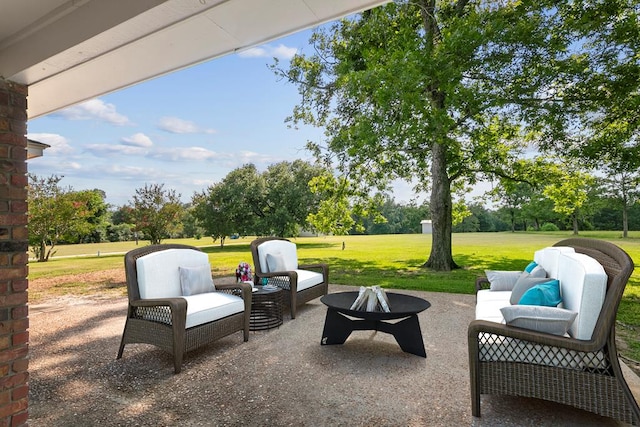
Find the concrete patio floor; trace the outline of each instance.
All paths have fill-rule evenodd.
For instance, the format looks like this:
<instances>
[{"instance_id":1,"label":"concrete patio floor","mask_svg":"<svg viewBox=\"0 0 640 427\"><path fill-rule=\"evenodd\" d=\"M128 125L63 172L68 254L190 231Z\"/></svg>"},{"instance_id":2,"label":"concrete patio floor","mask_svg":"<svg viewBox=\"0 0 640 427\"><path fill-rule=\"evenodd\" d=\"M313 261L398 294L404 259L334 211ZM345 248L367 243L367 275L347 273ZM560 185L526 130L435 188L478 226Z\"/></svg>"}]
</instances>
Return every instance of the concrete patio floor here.
<instances>
[{"instance_id":1,"label":"concrete patio floor","mask_svg":"<svg viewBox=\"0 0 640 427\"><path fill-rule=\"evenodd\" d=\"M241 333L234 334L206 347L187 354L180 374L174 376L172 360L168 354L148 345L128 345L121 360L115 360L126 315L126 299L65 298L30 307L30 426L241 426L605 426L625 425L577 409L534 399L494 396L482 396L482 418L471 417L467 352L467 325L473 319L475 299L472 295L401 291L428 299L432 306L419 316L427 354L426 359L402 352L391 335L366 331L354 332L344 345L321 346L320 341L326 309L319 299L305 305L293 321L285 314L285 324L271 331L251 333L249 342L243 343ZM627 376L635 394L640 390L640 380L630 370ZM332 285L329 292L352 290L356 288Z\"/></svg>"}]
</instances>

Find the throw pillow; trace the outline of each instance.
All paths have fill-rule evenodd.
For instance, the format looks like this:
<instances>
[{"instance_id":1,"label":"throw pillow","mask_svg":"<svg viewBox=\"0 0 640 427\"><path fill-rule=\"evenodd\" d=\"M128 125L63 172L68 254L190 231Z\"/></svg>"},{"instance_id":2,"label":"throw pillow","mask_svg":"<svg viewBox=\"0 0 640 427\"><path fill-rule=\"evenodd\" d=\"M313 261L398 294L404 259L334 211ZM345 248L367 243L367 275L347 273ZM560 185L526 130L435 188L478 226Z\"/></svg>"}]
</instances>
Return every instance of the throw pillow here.
<instances>
[{"instance_id":1,"label":"throw pillow","mask_svg":"<svg viewBox=\"0 0 640 427\"><path fill-rule=\"evenodd\" d=\"M490 283L490 290L495 291L511 291L513 288L516 282L523 273L519 271L499 271L485 270L485 274Z\"/></svg>"},{"instance_id":2,"label":"throw pillow","mask_svg":"<svg viewBox=\"0 0 640 427\"><path fill-rule=\"evenodd\" d=\"M565 335L577 316L577 312L555 307L535 306L527 306L517 305L500 308L507 325L558 335Z\"/></svg>"},{"instance_id":3,"label":"throw pillow","mask_svg":"<svg viewBox=\"0 0 640 427\"><path fill-rule=\"evenodd\" d=\"M546 270L541 266L540 265L536 265L529 273L532 277L546 278L547 276Z\"/></svg>"},{"instance_id":4,"label":"throw pillow","mask_svg":"<svg viewBox=\"0 0 640 427\"><path fill-rule=\"evenodd\" d=\"M521 305L531 305L555 307L562 301L560 294L559 281L554 279L550 281L540 284L534 286L525 292L517 304Z\"/></svg>"},{"instance_id":5,"label":"throw pillow","mask_svg":"<svg viewBox=\"0 0 640 427\"><path fill-rule=\"evenodd\" d=\"M215 291L215 287L212 279L210 266L207 264L194 267L179 267L180 283L183 296L187 296Z\"/></svg>"},{"instance_id":6,"label":"throw pillow","mask_svg":"<svg viewBox=\"0 0 640 427\"><path fill-rule=\"evenodd\" d=\"M286 271L286 268L284 258L281 253L276 253L272 254L267 252L266 258L268 270L270 272L277 272Z\"/></svg>"},{"instance_id":7,"label":"throw pillow","mask_svg":"<svg viewBox=\"0 0 640 427\"><path fill-rule=\"evenodd\" d=\"M518 304L524 293L534 286L549 281L549 279L545 278L541 278L533 277L528 273L524 272L518 279L514 285L512 291L510 299L510 303L513 305Z\"/></svg>"},{"instance_id":8,"label":"throw pillow","mask_svg":"<svg viewBox=\"0 0 640 427\"><path fill-rule=\"evenodd\" d=\"M524 271L528 273L532 273L530 272L538 265L535 261L531 261L525 268Z\"/></svg>"}]
</instances>

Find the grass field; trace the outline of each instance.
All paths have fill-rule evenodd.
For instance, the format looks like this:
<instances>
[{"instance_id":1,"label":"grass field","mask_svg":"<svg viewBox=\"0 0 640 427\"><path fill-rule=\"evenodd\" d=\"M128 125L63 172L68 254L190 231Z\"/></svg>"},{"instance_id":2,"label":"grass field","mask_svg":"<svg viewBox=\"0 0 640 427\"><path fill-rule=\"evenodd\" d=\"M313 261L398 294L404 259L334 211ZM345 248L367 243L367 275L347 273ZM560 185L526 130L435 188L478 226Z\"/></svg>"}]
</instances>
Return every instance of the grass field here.
<instances>
[{"instance_id":1,"label":"grass field","mask_svg":"<svg viewBox=\"0 0 640 427\"><path fill-rule=\"evenodd\" d=\"M422 268L430 252L431 236L419 234L411 235L339 236L291 239L297 244L300 262L325 262L330 265L330 283L360 286L378 284L387 288L459 293L474 293L474 279L486 269L499 270L522 270L532 259L534 251L570 236L568 232L549 233L462 233L453 235L453 258L461 268L450 272L435 272ZM29 279L48 278L64 275L77 275L89 272L123 268L123 253L136 247L134 241L96 244L61 246L54 257L47 263L30 262ZM621 239L621 232L583 232L579 236L599 238L610 241L622 247L636 261L636 268L629 282L619 310L618 320L628 348L624 353L640 361L640 269L638 265L640 258L640 232L631 232L629 238ZM240 261L252 262L249 246L252 238L246 238L226 241L224 248L209 238L197 240L193 239L167 240L162 243L183 243L201 247L209 256L214 276L219 277L233 275L236 267ZM82 282L73 280L50 291L54 293L81 291ZM139 245L149 244L141 241Z\"/></svg>"}]
</instances>

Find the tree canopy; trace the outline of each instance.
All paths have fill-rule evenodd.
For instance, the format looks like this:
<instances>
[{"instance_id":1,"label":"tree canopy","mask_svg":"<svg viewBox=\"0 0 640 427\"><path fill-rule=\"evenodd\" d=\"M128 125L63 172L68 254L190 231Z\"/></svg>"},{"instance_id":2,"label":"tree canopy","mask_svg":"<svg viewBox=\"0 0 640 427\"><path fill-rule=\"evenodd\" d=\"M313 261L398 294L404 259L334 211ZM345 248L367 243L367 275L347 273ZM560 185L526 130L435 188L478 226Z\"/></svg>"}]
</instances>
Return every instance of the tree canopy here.
<instances>
[{"instance_id":1,"label":"tree canopy","mask_svg":"<svg viewBox=\"0 0 640 427\"><path fill-rule=\"evenodd\" d=\"M106 205L104 201L104 193L99 190L74 191L71 187L63 187L59 185L62 176L39 177L33 174L29 174L28 199L29 242L35 255L39 262L46 262L55 252L56 245L65 238L72 241L77 241L80 236L91 234L101 225L103 216L106 212Z\"/></svg>"},{"instance_id":2,"label":"tree canopy","mask_svg":"<svg viewBox=\"0 0 640 427\"><path fill-rule=\"evenodd\" d=\"M220 239L222 246L227 235L237 234L242 236L251 235L275 235L285 237L297 236L301 229L310 229L311 225L307 219L316 209L320 200L318 195L311 191L309 184L313 179L326 173L325 169L300 160L289 162L279 162L268 167L266 171L260 173L253 164L247 164L230 172L222 181L211 186L206 190L193 196L194 215L207 234L216 240Z\"/></svg>"},{"instance_id":3,"label":"tree canopy","mask_svg":"<svg viewBox=\"0 0 640 427\"><path fill-rule=\"evenodd\" d=\"M179 199L180 195L171 189L165 189L163 184L145 184L144 187L136 189L133 197L131 215L136 227L136 231L144 233L145 238L149 240L151 244L160 244L161 240L169 235L170 228L178 222L182 210L182 206Z\"/></svg>"},{"instance_id":4,"label":"tree canopy","mask_svg":"<svg viewBox=\"0 0 640 427\"><path fill-rule=\"evenodd\" d=\"M569 43L550 30L549 10L535 2L483 2L422 0L410 2L395 2L340 21L333 26L315 31L311 38L317 53L307 56L301 54L294 57L288 70L281 70L281 74L298 86L302 98L290 120L325 127L327 136L325 151L317 144L310 147L328 162L336 162L340 171L368 186L382 186L391 178L418 179L422 188L431 188L430 211L434 229L432 250L426 265L439 270L448 270L456 266L452 258L451 241L453 210L452 190L462 183L468 184L487 174L502 175L506 173L503 167L516 158L528 136L523 125L525 119L545 102L541 94L548 90L553 79L552 67Z\"/></svg>"},{"instance_id":5,"label":"tree canopy","mask_svg":"<svg viewBox=\"0 0 640 427\"><path fill-rule=\"evenodd\" d=\"M488 177L512 177L512 165L531 143L542 149L568 145L571 140L568 132L593 104L584 78L591 75L589 69L596 59L575 48L596 51L601 45L580 42L588 35L591 41L597 40L597 27L583 21L598 11L609 17L614 13L599 2L507 1L472 2L463 0L419 0L394 2L316 30L310 38L316 53L295 55L287 69L274 68L279 75L297 85L301 98L289 120L325 128L326 140L310 142L309 147L328 164L335 165L342 174L365 187L383 187L392 178L417 179L420 189L430 189L430 213L433 224L433 243L426 265L440 271L456 267L452 257L451 238L455 190ZM630 24L626 21L621 29L611 31L611 47ZM599 64L610 69L616 58L608 54ZM612 9L629 6L630 2L620 1ZM633 76L634 67L621 74ZM596 20L604 25L606 18Z\"/></svg>"}]
</instances>

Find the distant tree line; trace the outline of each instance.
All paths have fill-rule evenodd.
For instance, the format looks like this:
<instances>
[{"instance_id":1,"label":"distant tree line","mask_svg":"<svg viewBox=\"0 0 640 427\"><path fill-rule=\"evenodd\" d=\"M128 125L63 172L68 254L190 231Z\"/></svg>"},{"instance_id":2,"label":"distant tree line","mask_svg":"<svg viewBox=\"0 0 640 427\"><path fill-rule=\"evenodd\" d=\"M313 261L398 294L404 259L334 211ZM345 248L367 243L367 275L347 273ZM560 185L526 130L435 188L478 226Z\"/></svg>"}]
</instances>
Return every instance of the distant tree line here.
<instances>
[{"instance_id":1,"label":"distant tree line","mask_svg":"<svg viewBox=\"0 0 640 427\"><path fill-rule=\"evenodd\" d=\"M29 242L35 257L46 262L60 244L93 243L108 241L147 240L158 244L165 238L209 237L223 245L228 237L256 235L298 236L302 231L317 233L331 233L341 229L350 234L408 234L421 232L421 220L429 219L429 202L398 203L390 194L380 193L370 196L372 211L352 209L347 206L333 206L325 202L337 199L328 195L333 182L333 191L339 191L339 184L326 169L300 160L276 163L260 173L252 163L235 169L219 182L193 195L190 203L181 203L179 194L161 184L146 184L136 190L129 204L117 207L108 206L104 191L98 189L78 191L60 185L61 176L44 178L29 174ZM622 230L625 237L628 230L640 230L640 210L637 172L624 182L614 176L595 177L578 170L572 177L563 169L558 176L550 173L551 167L546 163L544 177L532 182L506 180L498 183L483 199L457 208L453 232L531 231L578 230ZM346 211L350 220L336 224Z\"/></svg>"}]
</instances>

